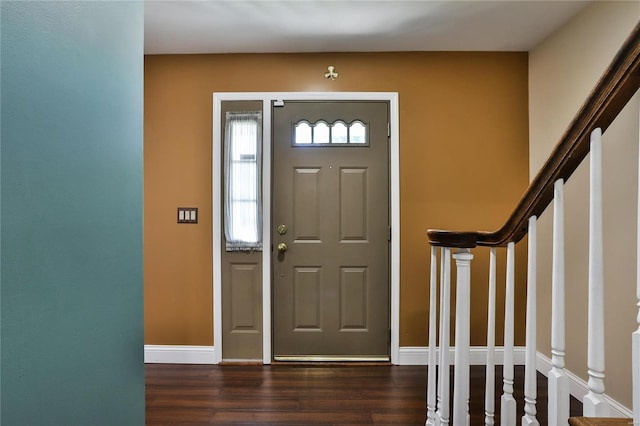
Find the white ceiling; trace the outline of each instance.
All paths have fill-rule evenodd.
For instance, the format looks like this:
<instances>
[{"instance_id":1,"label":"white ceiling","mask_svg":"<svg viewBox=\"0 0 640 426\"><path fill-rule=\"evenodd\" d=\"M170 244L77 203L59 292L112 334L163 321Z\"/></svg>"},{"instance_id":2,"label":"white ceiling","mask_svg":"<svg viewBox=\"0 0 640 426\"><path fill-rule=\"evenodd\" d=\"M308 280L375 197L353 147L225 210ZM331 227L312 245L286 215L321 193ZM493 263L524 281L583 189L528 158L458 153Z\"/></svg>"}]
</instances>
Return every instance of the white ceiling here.
<instances>
[{"instance_id":1,"label":"white ceiling","mask_svg":"<svg viewBox=\"0 0 640 426\"><path fill-rule=\"evenodd\" d=\"M302 52L409 51L528 51L586 6L590 1L537 0L483 1L444 0L383 1L353 0L349 1L319 0L275 1L269 0L199 1L177 0L171 1L145 0L145 54Z\"/></svg>"}]
</instances>

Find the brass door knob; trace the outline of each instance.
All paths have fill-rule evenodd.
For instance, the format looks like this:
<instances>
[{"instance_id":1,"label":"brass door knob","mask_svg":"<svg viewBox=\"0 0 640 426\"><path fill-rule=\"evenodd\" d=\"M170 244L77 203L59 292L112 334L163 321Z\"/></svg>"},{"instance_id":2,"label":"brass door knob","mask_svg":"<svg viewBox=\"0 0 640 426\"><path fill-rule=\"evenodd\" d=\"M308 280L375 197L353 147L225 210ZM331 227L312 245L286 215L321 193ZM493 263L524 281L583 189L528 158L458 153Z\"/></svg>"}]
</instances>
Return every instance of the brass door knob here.
<instances>
[{"instance_id":1,"label":"brass door knob","mask_svg":"<svg viewBox=\"0 0 640 426\"><path fill-rule=\"evenodd\" d=\"M286 243L282 242L277 245L278 252L283 253L287 251L288 247Z\"/></svg>"}]
</instances>

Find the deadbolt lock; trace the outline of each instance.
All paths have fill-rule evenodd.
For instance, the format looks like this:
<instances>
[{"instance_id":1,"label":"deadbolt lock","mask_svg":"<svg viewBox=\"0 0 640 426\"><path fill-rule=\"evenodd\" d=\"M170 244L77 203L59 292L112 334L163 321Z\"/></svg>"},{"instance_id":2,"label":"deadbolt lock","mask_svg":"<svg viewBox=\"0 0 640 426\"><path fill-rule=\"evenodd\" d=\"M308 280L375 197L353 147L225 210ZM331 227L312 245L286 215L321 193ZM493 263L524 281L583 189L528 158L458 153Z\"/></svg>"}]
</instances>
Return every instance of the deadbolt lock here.
<instances>
[{"instance_id":1,"label":"deadbolt lock","mask_svg":"<svg viewBox=\"0 0 640 426\"><path fill-rule=\"evenodd\" d=\"M288 247L286 243L282 242L278 244L277 248L280 253L283 253L287 251Z\"/></svg>"},{"instance_id":2,"label":"deadbolt lock","mask_svg":"<svg viewBox=\"0 0 640 426\"><path fill-rule=\"evenodd\" d=\"M287 230L287 229L286 225L282 224L280 224L279 226L278 224L277 230L280 235L282 235L286 234Z\"/></svg>"}]
</instances>

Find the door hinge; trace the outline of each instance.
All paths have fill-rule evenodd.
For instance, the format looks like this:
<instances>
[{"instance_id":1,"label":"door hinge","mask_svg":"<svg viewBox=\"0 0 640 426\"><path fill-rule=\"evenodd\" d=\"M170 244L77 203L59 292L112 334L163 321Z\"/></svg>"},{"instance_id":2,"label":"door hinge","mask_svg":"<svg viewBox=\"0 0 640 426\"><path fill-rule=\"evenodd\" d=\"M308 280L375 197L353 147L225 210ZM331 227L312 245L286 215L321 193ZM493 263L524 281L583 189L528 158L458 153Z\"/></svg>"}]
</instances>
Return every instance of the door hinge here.
<instances>
[{"instance_id":1,"label":"door hinge","mask_svg":"<svg viewBox=\"0 0 640 426\"><path fill-rule=\"evenodd\" d=\"M388 241L391 241L392 236L392 232L391 227L388 227Z\"/></svg>"},{"instance_id":2,"label":"door hinge","mask_svg":"<svg viewBox=\"0 0 640 426\"><path fill-rule=\"evenodd\" d=\"M390 123L388 123L387 129L388 131L388 135L386 136L390 137Z\"/></svg>"}]
</instances>

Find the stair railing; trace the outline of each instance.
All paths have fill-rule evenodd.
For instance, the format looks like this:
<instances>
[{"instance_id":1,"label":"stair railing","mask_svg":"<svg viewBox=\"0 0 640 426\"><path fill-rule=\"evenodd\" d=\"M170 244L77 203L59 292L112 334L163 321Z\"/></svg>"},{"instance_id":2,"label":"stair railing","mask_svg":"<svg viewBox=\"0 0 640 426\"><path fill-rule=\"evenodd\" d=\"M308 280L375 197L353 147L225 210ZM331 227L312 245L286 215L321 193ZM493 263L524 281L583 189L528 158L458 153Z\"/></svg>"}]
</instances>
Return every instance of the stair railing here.
<instances>
[{"instance_id":1,"label":"stair railing","mask_svg":"<svg viewBox=\"0 0 640 426\"><path fill-rule=\"evenodd\" d=\"M606 417L609 413L608 403L604 397L604 301L602 211L602 135L640 87L640 24L638 24L615 57L504 225L495 232L467 232L428 230L428 237L431 248L429 335L429 360L427 398L427 425L469 426L470 283L471 249L481 246L490 248L485 410L485 425L493 425L496 417L494 402L496 254L496 247L507 247L505 303L503 385L500 416L501 426L516 425L516 401L514 397L514 272L515 244L528 234L528 251L524 407L523 425L538 425L536 402L536 220L553 200L554 206L552 280L552 369L548 375L548 425L566 425L569 417L569 383L564 367L565 341L564 238L564 184L590 152L590 160L588 350L588 393L582 402L585 417ZM640 426L640 204L639 200L638 271L637 296L638 309L638 328L632 335L634 425ZM456 263L455 359L453 407L450 411L449 358L450 267L451 255ZM440 313L438 331L435 324L438 288L440 293Z\"/></svg>"}]
</instances>

